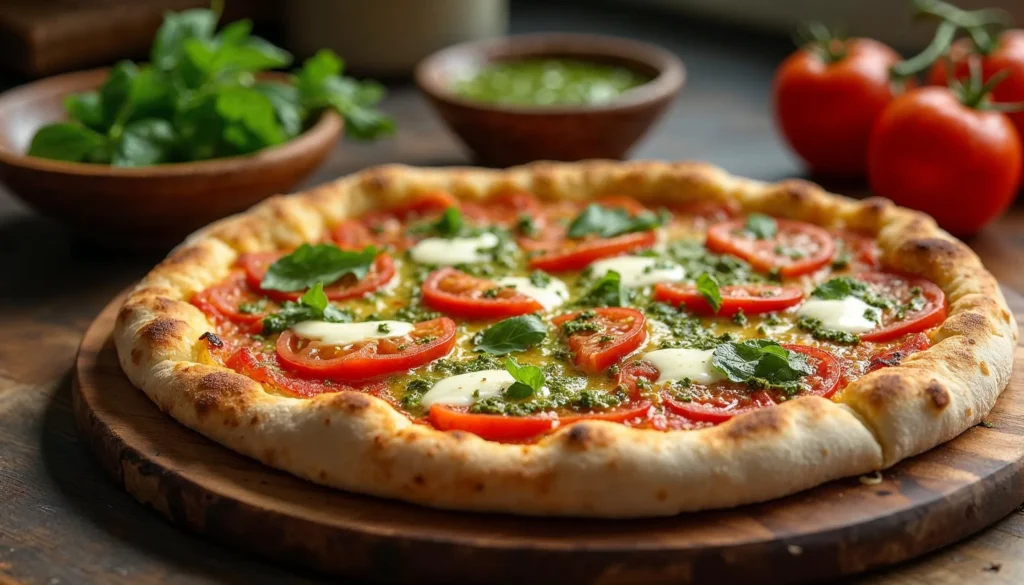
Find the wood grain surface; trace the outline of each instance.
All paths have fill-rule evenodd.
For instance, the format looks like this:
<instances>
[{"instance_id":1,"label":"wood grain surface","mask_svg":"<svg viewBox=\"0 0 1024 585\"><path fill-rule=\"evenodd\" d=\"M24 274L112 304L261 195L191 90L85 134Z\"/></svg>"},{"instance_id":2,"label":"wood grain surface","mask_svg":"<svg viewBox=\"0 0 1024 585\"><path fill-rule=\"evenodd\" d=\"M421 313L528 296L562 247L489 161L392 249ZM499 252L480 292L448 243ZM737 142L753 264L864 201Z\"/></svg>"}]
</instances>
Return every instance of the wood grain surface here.
<instances>
[{"instance_id":1,"label":"wood grain surface","mask_svg":"<svg viewBox=\"0 0 1024 585\"><path fill-rule=\"evenodd\" d=\"M1015 376L983 426L972 428L952 441L886 471L877 486L856 478L833 482L796 495L760 505L653 520L615 521L525 518L440 511L326 489L259 464L207 440L165 416L121 372L111 335L123 296L110 302L85 334L75 366L72 398L78 427L106 471L135 498L176 523L219 542L298 566L383 583L521 583L682 584L715 582L721 584L801 583L814 579L829 579L899 562L958 540L1005 516L1024 499L1024 350L1019 348ZM1014 307L1024 321L1024 300L1013 294Z\"/></svg>"},{"instance_id":2,"label":"wood grain surface","mask_svg":"<svg viewBox=\"0 0 1024 585\"><path fill-rule=\"evenodd\" d=\"M320 585L339 581L269 563L177 528L136 501L108 478L77 434L72 413L70 372L76 350L88 325L112 298L156 264L163 252L115 253L77 239L63 227L30 213L0 188L0 441L0 585L148 585L273 584ZM515 3L511 15L512 32L559 30L625 35L666 46L686 61L690 81L684 93L633 153L638 158L710 160L736 174L769 180L801 175L801 170L774 132L767 101L773 69L792 48L787 39L754 36L706 23L692 23L626 8L595 7L593 2L564 5ZM1018 511L971 537L910 562L838 582L847 585L1020 585L1024 580L1024 512ZM397 120L401 131L393 140L367 145L341 142L308 186L376 164L395 162L421 165L466 164L470 158L434 115L429 106L410 85L397 85L383 105ZM1024 206L1019 202L1007 215L968 242L1007 287L1024 292ZM862 184L827 185L840 193L866 194ZM388 558L381 558L381 570L387 570Z\"/></svg>"}]
</instances>

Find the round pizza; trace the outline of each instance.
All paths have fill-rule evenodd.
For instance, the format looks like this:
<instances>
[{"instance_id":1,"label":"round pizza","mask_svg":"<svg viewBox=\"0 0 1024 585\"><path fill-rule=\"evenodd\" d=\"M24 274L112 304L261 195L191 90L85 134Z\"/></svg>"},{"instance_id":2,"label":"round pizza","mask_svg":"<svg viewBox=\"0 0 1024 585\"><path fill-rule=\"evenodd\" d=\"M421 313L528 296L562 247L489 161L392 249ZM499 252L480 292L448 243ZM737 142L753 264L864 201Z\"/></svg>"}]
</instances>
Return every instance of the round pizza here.
<instances>
[{"instance_id":1,"label":"round pizza","mask_svg":"<svg viewBox=\"0 0 1024 585\"><path fill-rule=\"evenodd\" d=\"M122 368L159 408L180 422L235 451L319 484L437 507L537 515L640 517L731 506L781 497L831 480L878 471L948 440L982 420L1008 382L1018 329L994 278L966 246L936 227L934 220L881 199L850 200L797 180L770 184L734 177L708 164L594 161L574 164L539 163L506 170L379 167L294 196L276 198L196 233L146 276L125 302L116 321L115 339Z\"/></svg>"}]
</instances>

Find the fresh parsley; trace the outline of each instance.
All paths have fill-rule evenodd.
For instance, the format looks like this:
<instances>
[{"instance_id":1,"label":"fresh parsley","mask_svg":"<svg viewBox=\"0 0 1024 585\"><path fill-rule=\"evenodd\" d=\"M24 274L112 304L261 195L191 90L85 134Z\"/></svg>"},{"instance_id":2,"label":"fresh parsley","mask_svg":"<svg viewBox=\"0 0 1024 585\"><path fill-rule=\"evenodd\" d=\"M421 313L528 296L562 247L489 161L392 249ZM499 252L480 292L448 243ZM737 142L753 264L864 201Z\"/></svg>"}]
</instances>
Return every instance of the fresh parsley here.
<instances>
[{"instance_id":1,"label":"fresh parsley","mask_svg":"<svg viewBox=\"0 0 1024 585\"><path fill-rule=\"evenodd\" d=\"M718 345L712 355L712 365L721 371L733 382L745 383L754 388L773 388L794 394L799 389L801 378L811 374L815 371L804 354L787 350L772 340L754 339L740 342L729 342Z\"/></svg>"},{"instance_id":2,"label":"fresh parsley","mask_svg":"<svg viewBox=\"0 0 1024 585\"><path fill-rule=\"evenodd\" d=\"M293 138L312 124L326 108L334 109L345 118L345 129L352 137L369 139L394 132L393 122L372 107L383 97L382 85L342 77L341 59L329 51L322 51L306 61L289 82L256 81L259 72L291 66L292 54L252 34L250 20L232 22L216 33L219 10L195 9L167 14L154 39L148 65L124 61L116 64L100 90L69 95L64 104L69 121L43 126L33 138L27 154L50 159L122 166L143 166L248 154Z\"/></svg>"},{"instance_id":3,"label":"fresh parsley","mask_svg":"<svg viewBox=\"0 0 1024 585\"><path fill-rule=\"evenodd\" d=\"M540 391L544 384L545 380L544 372L540 367L529 365L520 365L512 358L510 357L505 360L505 370L514 377L515 382L505 390L504 396L511 399L520 400L530 397Z\"/></svg>"},{"instance_id":4,"label":"fresh parsley","mask_svg":"<svg viewBox=\"0 0 1024 585\"><path fill-rule=\"evenodd\" d=\"M628 300L628 295L618 272L610 270L595 282L577 301L577 305L592 307L620 307L626 305Z\"/></svg>"},{"instance_id":5,"label":"fresh parsley","mask_svg":"<svg viewBox=\"0 0 1024 585\"><path fill-rule=\"evenodd\" d=\"M778 226L776 220L770 216L758 213L753 213L748 216L744 226L744 231L757 239L764 240L769 240L774 238L777 233Z\"/></svg>"},{"instance_id":6,"label":"fresh parsley","mask_svg":"<svg viewBox=\"0 0 1024 585\"><path fill-rule=\"evenodd\" d=\"M523 351L543 341L547 334L547 327L541 319L534 315L523 315L503 320L492 326L479 335L474 350L500 356L519 351Z\"/></svg>"},{"instance_id":7,"label":"fresh parsley","mask_svg":"<svg viewBox=\"0 0 1024 585\"><path fill-rule=\"evenodd\" d=\"M577 239L591 234L595 234L601 237L611 237L623 234L650 230L662 225L662 218L652 212L646 211L633 215L621 208L610 208L595 204L590 204L570 223L567 234L569 238Z\"/></svg>"},{"instance_id":8,"label":"fresh parsley","mask_svg":"<svg viewBox=\"0 0 1024 585\"><path fill-rule=\"evenodd\" d=\"M696 282L697 290L701 294L711 307L714 313L718 313L722 304L722 297L720 292L718 283L714 277L705 272L700 274Z\"/></svg>"},{"instance_id":9,"label":"fresh parsley","mask_svg":"<svg viewBox=\"0 0 1024 585\"><path fill-rule=\"evenodd\" d=\"M279 311L267 315L262 321L262 334L267 335L280 332L299 322L311 320L320 320L330 322L352 322L355 316L350 310L340 309L331 305L325 293L321 282L317 282L296 302L287 301L281 307Z\"/></svg>"},{"instance_id":10,"label":"fresh parsley","mask_svg":"<svg viewBox=\"0 0 1024 585\"><path fill-rule=\"evenodd\" d=\"M294 291L306 289L318 282L330 284L351 273L358 280L366 276L377 255L376 247L369 246L360 251L343 250L332 244L303 244L293 252L275 261L268 269L260 285L265 290Z\"/></svg>"}]
</instances>

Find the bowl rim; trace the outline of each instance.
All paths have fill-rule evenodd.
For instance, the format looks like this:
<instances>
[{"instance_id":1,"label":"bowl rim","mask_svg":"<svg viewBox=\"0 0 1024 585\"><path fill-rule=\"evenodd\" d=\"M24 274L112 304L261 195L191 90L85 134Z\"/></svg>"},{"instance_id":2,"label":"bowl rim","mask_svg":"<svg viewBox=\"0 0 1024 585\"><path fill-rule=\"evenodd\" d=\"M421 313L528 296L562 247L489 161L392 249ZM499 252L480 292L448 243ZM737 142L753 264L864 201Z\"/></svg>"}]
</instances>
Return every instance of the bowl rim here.
<instances>
[{"instance_id":1,"label":"bowl rim","mask_svg":"<svg viewBox=\"0 0 1024 585\"><path fill-rule=\"evenodd\" d=\"M608 35L576 33L543 32L508 36L456 44L434 52L419 62L415 68L414 77L418 88L432 98L465 108L485 112L500 112L519 115L586 114L616 111L644 106L677 93L686 81L686 69L681 59L669 51L653 44L632 39ZM483 62L495 61L504 57L526 58L561 52L558 45L567 45L566 50L577 52L583 59L588 55L626 59L642 63L658 70L658 74L651 80L627 91L611 101L594 104L526 106L490 103L472 100L458 95L440 79L446 62L453 58L468 56Z\"/></svg>"},{"instance_id":2,"label":"bowl rim","mask_svg":"<svg viewBox=\"0 0 1024 585\"><path fill-rule=\"evenodd\" d=\"M240 155L190 162L169 163L137 167L117 167L110 165L55 160L19 153L0 144L0 164L37 171L72 176L89 176L135 178L176 178L190 176L196 177L218 175L242 171L257 166L280 162L321 142L335 140L343 131L344 121L338 113L332 110L324 110L315 123L293 138L280 144L265 148L248 155ZM102 67L51 76L14 87L0 94L0 106L9 101L31 99L26 96L41 88L71 79L97 77L96 88L100 87L111 67ZM272 78L283 76L285 72L269 72ZM69 95L70 91L60 95Z\"/></svg>"}]
</instances>

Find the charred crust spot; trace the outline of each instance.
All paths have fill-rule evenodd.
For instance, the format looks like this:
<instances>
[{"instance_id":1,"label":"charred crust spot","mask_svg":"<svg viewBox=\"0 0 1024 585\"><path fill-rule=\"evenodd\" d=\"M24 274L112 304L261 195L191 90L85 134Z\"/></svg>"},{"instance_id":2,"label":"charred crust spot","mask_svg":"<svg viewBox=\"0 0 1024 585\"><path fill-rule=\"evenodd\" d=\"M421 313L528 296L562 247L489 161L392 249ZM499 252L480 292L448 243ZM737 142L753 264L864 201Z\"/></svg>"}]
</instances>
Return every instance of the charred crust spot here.
<instances>
[{"instance_id":1,"label":"charred crust spot","mask_svg":"<svg viewBox=\"0 0 1024 585\"><path fill-rule=\"evenodd\" d=\"M324 426L331 426L331 420L329 417L325 417L323 422Z\"/></svg>"},{"instance_id":2,"label":"charred crust spot","mask_svg":"<svg viewBox=\"0 0 1024 585\"><path fill-rule=\"evenodd\" d=\"M187 334L187 324L183 321L166 317L159 317L141 328L139 331L139 337L155 347L168 346L173 344Z\"/></svg>"},{"instance_id":3,"label":"charred crust spot","mask_svg":"<svg viewBox=\"0 0 1024 585\"><path fill-rule=\"evenodd\" d=\"M218 407L224 405L231 399L243 393L247 388L247 384L240 379L236 374L225 372L213 372L202 376L192 393L193 402L197 415L201 418Z\"/></svg>"},{"instance_id":4,"label":"charred crust spot","mask_svg":"<svg viewBox=\"0 0 1024 585\"><path fill-rule=\"evenodd\" d=\"M369 398L363 394L358 392L340 392L334 398L332 404L340 410L348 414L355 414L365 410L371 406L371 402Z\"/></svg>"},{"instance_id":5,"label":"charred crust spot","mask_svg":"<svg viewBox=\"0 0 1024 585\"><path fill-rule=\"evenodd\" d=\"M784 418L780 408L773 407L758 410L736 417L728 426L727 437L734 440L740 440L762 435L771 435L780 433L784 426Z\"/></svg>"},{"instance_id":6,"label":"charred crust spot","mask_svg":"<svg viewBox=\"0 0 1024 585\"><path fill-rule=\"evenodd\" d=\"M571 427L565 435L567 443L571 446L585 450L594 439L592 435L591 428L585 424L576 424Z\"/></svg>"},{"instance_id":7,"label":"charred crust spot","mask_svg":"<svg viewBox=\"0 0 1024 585\"><path fill-rule=\"evenodd\" d=\"M990 376L990 369L988 365L985 361L981 361L979 364L979 368L981 373L986 376Z\"/></svg>"},{"instance_id":8,"label":"charred crust spot","mask_svg":"<svg viewBox=\"0 0 1024 585\"><path fill-rule=\"evenodd\" d=\"M668 499L668 491L663 488L661 488L656 491L655 496L657 500L663 502Z\"/></svg>"},{"instance_id":9,"label":"charred crust spot","mask_svg":"<svg viewBox=\"0 0 1024 585\"><path fill-rule=\"evenodd\" d=\"M426 484L426 480L422 474L417 474L413 476L412 480L414 484L421 487Z\"/></svg>"},{"instance_id":10,"label":"charred crust spot","mask_svg":"<svg viewBox=\"0 0 1024 585\"><path fill-rule=\"evenodd\" d=\"M328 479L328 475L325 470L321 470L318 474L318 478L322 481L326 481Z\"/></svg>"},{"instance_id":11,"label":"charred crust spot","mask_svg":"<svg viewBox=\"0 0 1024 585\"><path fill-rule=\"evenodd\" d=\"M142 351L138 348L133 348L130 353L131 362L135 365L139 365L141 361L142 357Z\"/></svg>"},{"instance_id":12,"label":"charred crust spot","mask_svg":"<svg viewBox=\"0 0 1024 585\"><path fill-rule=\"evenodd\" d=\"M780 182L776 186L777 192L781 194L795 204L802 205L810 202L819 190L819 187L810 182L798 179L792 179Z\"/></svg>"},{"instance_id":13,"label":"charred crust spot","mask_svg":"<svg viewBox=\"0 0 1024 585\"><path fill-rule=\"evenodd\" d=\"M248 423L251 426L255 426L260 425L262 421L261 417L257 414L253 414Z\"/></svg>"},{"instance_id":14,"label":"charred crust spot","mask_svg":"<svg viewBox=\"0 0 1024 585\"><path fill-rule=\"evenodd\" d=\"M485 486L482 482L478 482L473 485L473 491L477 493L481 493L485 490Z\"/></svg>"},{"instance_id":15,"label":"charred crust spot","mask_svg":"<svg viewBox=\"0 0 1024 585\"><path fill-rule=\"evenodd\" d=\"M909 264L909 258L913 258L926 263L939 266L948 266L955 262L964 260L970 255L962 245L944 239L932 237L910 239L898 247L894 254L896 258L909 257L904 262ZM908 231L917 231L912 226L908 226Z\"/></svg>"},{"instance_id":16,"label":"charred crust spot","mask_svg":"<svg viewBox=\"0 0 1024 585\"><path fill-rule=\"evenodd\" d=\"M876 377L867 397L869 402L875 407L880 408L896 400L903 389L903 383L901 377L897 375L887 374Z\"/></svg>"},{"instance_id":17,"label":"charred crust spot","mask_svg":"<svg viewBox=\"0 0 1024 585\"><path fill-rule=\"evenodd\" d=\"M215 334L211 332L207 331L202 334L199 338L202 342L204 339L210 345L217 348L222 348L224 344L220 337Z\"/></svg>"},{"instance_id":18,"label":"charred crust spot","mask_svg":"<svg viewBox=\"0 0 1024 585\"><path fill-rule=\"evenodd\" d=\"M376 193L381 193L387 190L390 185L391 181L387 174L380 170L369 172L362 181L362 186L369 191Z\"/></svg>"},{"instance_id":19,"label":"charred crust spot","mask_svg":"<svg viewBox=\"0 0 1024 585\"><path fill-rule=\"evenodd\" d=\"M273 465L275 461L277 456L277 451L273 448L268 448L264 450L262 460L269 465Z\"/></svg>"},{"instance_id":20,"label":"charred crust spot","mask_svg":"<svg viewBox=\"0 0 1024 585\"><path fill-rule=\"evenodd\" d=\"M861 202L861 208L863 212L875 216L880 215L886 211L891 206L891 202L887 199L879 197L869 197Z\"/></svg>"},{"instance_id":21,"label":"charred crust spot","mask_svg":"<svg viewBox=\"0 0 1024 585\"><path fill-rule=\"evenodd\" d=\"M989 330L988 321L983 315L973 312L962 312L948 319L946 323L946 329L954 331L967 337L968 342L975 341L974 338L982 336Z\"/></svg>"},{"instance_id":22,"label":"charred crust spot","mask_svg":"<svg viewBox=\"0 0 1024 585\"><path fill-rule=\"evenodd\" d=\"M470 438L472 434L465 431L457 430L452 430L447 433L450 437L457 441L464 441Z\"/></svg>"},{"instance_id":23,"label":"charred crust spot","mask_svg":"<svg viewBox=\"0 0 1024 585\"><path fill-rule=\"evenodd\" d=\"M941 410L950 404L950 397L948 392L942 384L937 381L933 380L925 388L925 393L931 400L936 409Z\"/></svg>"}]
</instances>

